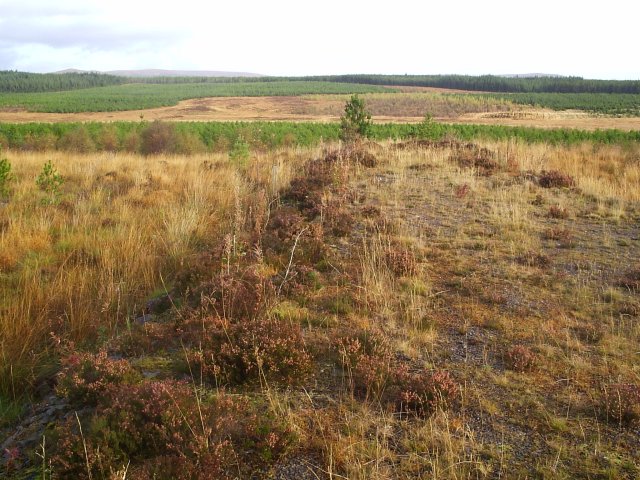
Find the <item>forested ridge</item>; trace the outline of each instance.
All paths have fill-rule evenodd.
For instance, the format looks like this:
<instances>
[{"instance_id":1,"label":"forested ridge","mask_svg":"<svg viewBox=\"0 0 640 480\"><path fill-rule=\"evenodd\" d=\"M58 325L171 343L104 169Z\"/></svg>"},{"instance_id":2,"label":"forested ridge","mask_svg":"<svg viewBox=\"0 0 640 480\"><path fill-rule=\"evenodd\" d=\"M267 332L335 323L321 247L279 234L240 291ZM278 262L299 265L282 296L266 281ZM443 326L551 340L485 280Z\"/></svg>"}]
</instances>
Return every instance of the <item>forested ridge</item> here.
<instances>
[{"instance_id":1,"label":"forested ridge","mask_svg":"<svg viewBox=\"0 0 640 480\"><path fill-rule=\"evenodd\" d=\"M297 79L380 85L415 86L422 86L477 91L519 93L640 93L640 80L593 80L580 77L534 77L520 78L491 75L474 76L460 75L375 75L356 74L348 75L305 77L290 78Z\"/></svg>"},{"instance_id":2,"label":"forested ridge","mask_svg":"<svg viewBox=\"0 0 640 480\"><path fill-rule=\"evenodd\" d=\"M420 86L484 92L507 93L623 93L640 94L640 80L608 80L586 79L579 77L542 76L538 77L508 77L493 75L472 76L468 75L395 75L361 74L285 77L274 76L254 77L143 77L132 78L91 72L83 73L56 73L44 74L10 71L0 71L0 91L9 93L58 91L132 83L161 84L216 83L262 83L288 81L295 82L318 82L353 83L375 85Z\"/></svg>"},{"instance_id":3,"label":"forested ridge","mask_svg":"<svg viewBox=\"0 0 640 480\"><path fill-rule=\"evenodd\" d=\"M82 73L50 73L44 74L13 71L0 71L0 92L7 93L50 92L115 85L124 83L128 80L123 77L90 72Z\"/></svg>"}]
</instances>

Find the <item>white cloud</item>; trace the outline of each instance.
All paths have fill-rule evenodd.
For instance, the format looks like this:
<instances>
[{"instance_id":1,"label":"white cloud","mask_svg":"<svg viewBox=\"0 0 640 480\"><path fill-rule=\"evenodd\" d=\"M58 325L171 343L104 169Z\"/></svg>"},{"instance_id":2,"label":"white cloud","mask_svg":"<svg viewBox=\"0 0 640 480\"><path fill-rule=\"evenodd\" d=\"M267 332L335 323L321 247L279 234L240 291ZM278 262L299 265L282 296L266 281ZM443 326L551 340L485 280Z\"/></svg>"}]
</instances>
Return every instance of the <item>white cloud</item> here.
<instances>
[{"instance_id":1,"label":"white cloud","mask_svg":"<svg viewBox=\"0 0 640 480\"><path fill-rule=\"evenodd\" d=\"M215 69L291 75L359 72L380 73L518 73L537 72L607 78L640 78L640 66L635 60L635 20L640 10L632 1L612 0L597 8L583 2L540 0L532 3L496 0L461 0L445 2L398 0L391 2L328 0L318 3L289 0L248 0L232 2L185 0L168 4L149 0L75 1L0 0L0 68L48 71L71 67L102 70L128 68Z\"/></svg>"}]
</instances>

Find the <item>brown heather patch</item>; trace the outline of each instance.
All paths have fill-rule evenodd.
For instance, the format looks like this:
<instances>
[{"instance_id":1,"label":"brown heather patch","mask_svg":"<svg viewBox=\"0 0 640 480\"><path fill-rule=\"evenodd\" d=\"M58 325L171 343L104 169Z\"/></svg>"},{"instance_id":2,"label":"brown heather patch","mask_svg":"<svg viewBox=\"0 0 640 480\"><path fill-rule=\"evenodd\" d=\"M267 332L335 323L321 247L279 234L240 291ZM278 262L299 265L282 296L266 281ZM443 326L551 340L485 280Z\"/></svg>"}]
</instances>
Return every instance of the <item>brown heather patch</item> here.
<instances>
[{"instance_id":1,"label":"brown heather patch","mask_svg":"<svg viewBox=\"0 0 640 480\"><path fill-rule=\"evenodd\" d=\"M547 214L549 218L558 219L567 219L569 216L567 209L556 205L553 205L549 207L548 214Z\"/></svg>"},{"instance_id":2,"label":"brown heather patch","mask_svg":"<svg viewBox=\"0 0 640 480\"><path fill-rule=\"evenodd\" d=\"M559 171L553 170L548 171L542 171L539 177L538 182L541 187L546 188L567 188L575 186L575 180L569 175Z\"/></svg>"},{"instance_id":3,"label":"brown heather patch","mask_svg":"<svg viewBox=\"0 0 640 480\"><path fill-rule=\"evenodd\" d=\"M65 397L71 402L77 405L95 405L100 399L113 385L124 384L135 384L140 379L127 360L118 360L109 358L105 350L95 354L80 352L70 355L62 359L62 368L57 377L56 394Z\"/></svg>"},{"instance_id":4,"label":"brown heather patch","mask_svg":"<svg viewBox=\"0 0 640 480\"><path fill-rule=\"evenodd\" d=\"M192 364L191 368L209 380L212 385L231 385L264 380L281 380L286 383L301 382L309 370L311 358L306 350L299 326L274 318L259 318L234 321L214 316L194 320L185 325L185 344L193 349L188 354L188 361Z\"/></svg>"},{"instance_id":5,"label":"brown heather patch","mask_svg":"<svg viewBox=\"0 0 640 480\"><path fill-rule=\"evenodd\" d=\"M532 370L536 365L537 361L537 357L534 352L533 353L529 347L522 345L515 345L506 352L505 359L505 363L509 369L519 372L524 372Z\"/></svg>"},{"instance_id":6,"label":"brown heather patch","mask_svg":"<svg viewBox=\"0 0 640 480\"><path fill-rule=\"evenodd\" d=\"M72 416L54 427L50 434L53 444L50 453L52 473L65 478L89 478L120 470L132 461L133 478L148 478L146 474L157 475L161 478L203 478L207 479L230 478L240 472L249 472L266 460L274 459L283 452L290 440L290 434L244 398L219 394L211 398L198 396L192 387L184 383L167 381L161 382L152 381L130 386L114 387L103 396L95 413L88 417Z\"/></svg>"},{"instance_id":7,"label":"brown heather patch","mask_svg":"<svg viewBox=\"0 0 640 480\"><path fill-rule=\"evenodd\" d=\"M452 158L461 168L473 168L477 170L479 175L488 176L494 175L499 168L498 164L494 159L494 153L485 148L477 147L474 145L464 145L464 146L456 148L452 154Z\"/></svg>"},{"instance_id":8,"label":"brown heather patch","mask_svg":"<svg viewBox=\"0 0 640 480\"><path fill-rule=\"evenodd\" d=\"M439 410L446 410L453 406L459 396L459 386L447 371L438 371L432 373L424 372L400 375L399 385L397 386L396 405L397 410L406 414L414 414L420 417L427 417Z\"/></svg>"},{"instance_id":9,"label":"brown heather patch","mask_svg":"<svg viewBox=\"0 0 640 480\"><path fill-rule=\"evenodd\" d=\"M391 271L398 276L411 276L417 273L418 267L418 261L415 252L408 247L397 243L392 243L386 250L385 254L387 263Z\"/></svg>"}]
</instances>

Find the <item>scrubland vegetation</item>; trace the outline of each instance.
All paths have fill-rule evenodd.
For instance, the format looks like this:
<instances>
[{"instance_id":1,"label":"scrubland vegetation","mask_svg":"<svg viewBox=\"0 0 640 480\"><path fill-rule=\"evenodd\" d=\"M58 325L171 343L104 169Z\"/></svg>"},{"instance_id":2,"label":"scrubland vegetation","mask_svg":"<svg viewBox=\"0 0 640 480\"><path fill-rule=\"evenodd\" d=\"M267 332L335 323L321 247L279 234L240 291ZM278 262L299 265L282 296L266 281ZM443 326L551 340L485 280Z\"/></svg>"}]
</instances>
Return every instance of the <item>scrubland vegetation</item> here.
<instances>
[{"instance_id":1,"label":"scrubland vegetation","mask_svg":"<svg viewBox=\"0 0 640 480\"><path fill-rule=\"evenodd\" d=\"M2 125L4 170L0 166L0 376L3 473L7 477L70 478L453 478L637 478L640 447L640 383L637 346L640 339L640 148L633 134L440 125L427 120L419 125L369 125L370 140L339 143L340 126L329 124L224 124Z\"/></svg>"}]
</instances>

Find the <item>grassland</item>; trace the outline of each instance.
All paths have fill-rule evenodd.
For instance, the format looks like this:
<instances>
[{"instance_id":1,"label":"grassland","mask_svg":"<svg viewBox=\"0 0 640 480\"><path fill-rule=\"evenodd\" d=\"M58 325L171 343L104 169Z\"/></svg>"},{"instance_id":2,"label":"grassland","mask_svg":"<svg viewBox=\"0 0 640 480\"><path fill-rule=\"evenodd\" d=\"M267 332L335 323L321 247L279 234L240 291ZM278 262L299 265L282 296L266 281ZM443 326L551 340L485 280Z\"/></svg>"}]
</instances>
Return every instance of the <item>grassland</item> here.
<instances>
[{"instance_id":1,"label":"grassland","mask_svg":"<svg viewBox=\"0 0 640 480\"><path fill-rule=\"evenodd\" d=\"M206 97L231 96L299 95L323 93L330 94L342 94L391 91L385 87L353 84L342 84L331 82L307 82L277 81L273 82L201 83L171 84L147 84L137 83L55 92L15 93L3 94L0 98L0 109L22 109L38 112L103 112L144 109L177 104L181 100Z\"/></svg>"},{"instance_id":2,"label":"grassland","mask_svg":"<svg viewBox=\"0 0 640 480\"><path fill-rule=\"evenodd\" d=\"M377 141L344 147L305 123L310 141L273 139L295 131L292 124L185 124L185 132L241 131L243 144L227 140L209 151L141 156L136 152L5 151L15 177L0 208L1 400L5 476L36 475L46 478L420 478L635 478L639 475L640 381L637 358L640 311L640 148L637 140L622 134L448 126L437 124L376 126ZM37 187L35 180L50 159L64 181L54 197ZM33 125L33 132L70 132L80 125ZM85 124L90 137L101 129Z\"/></svg>"}]
</instances>

